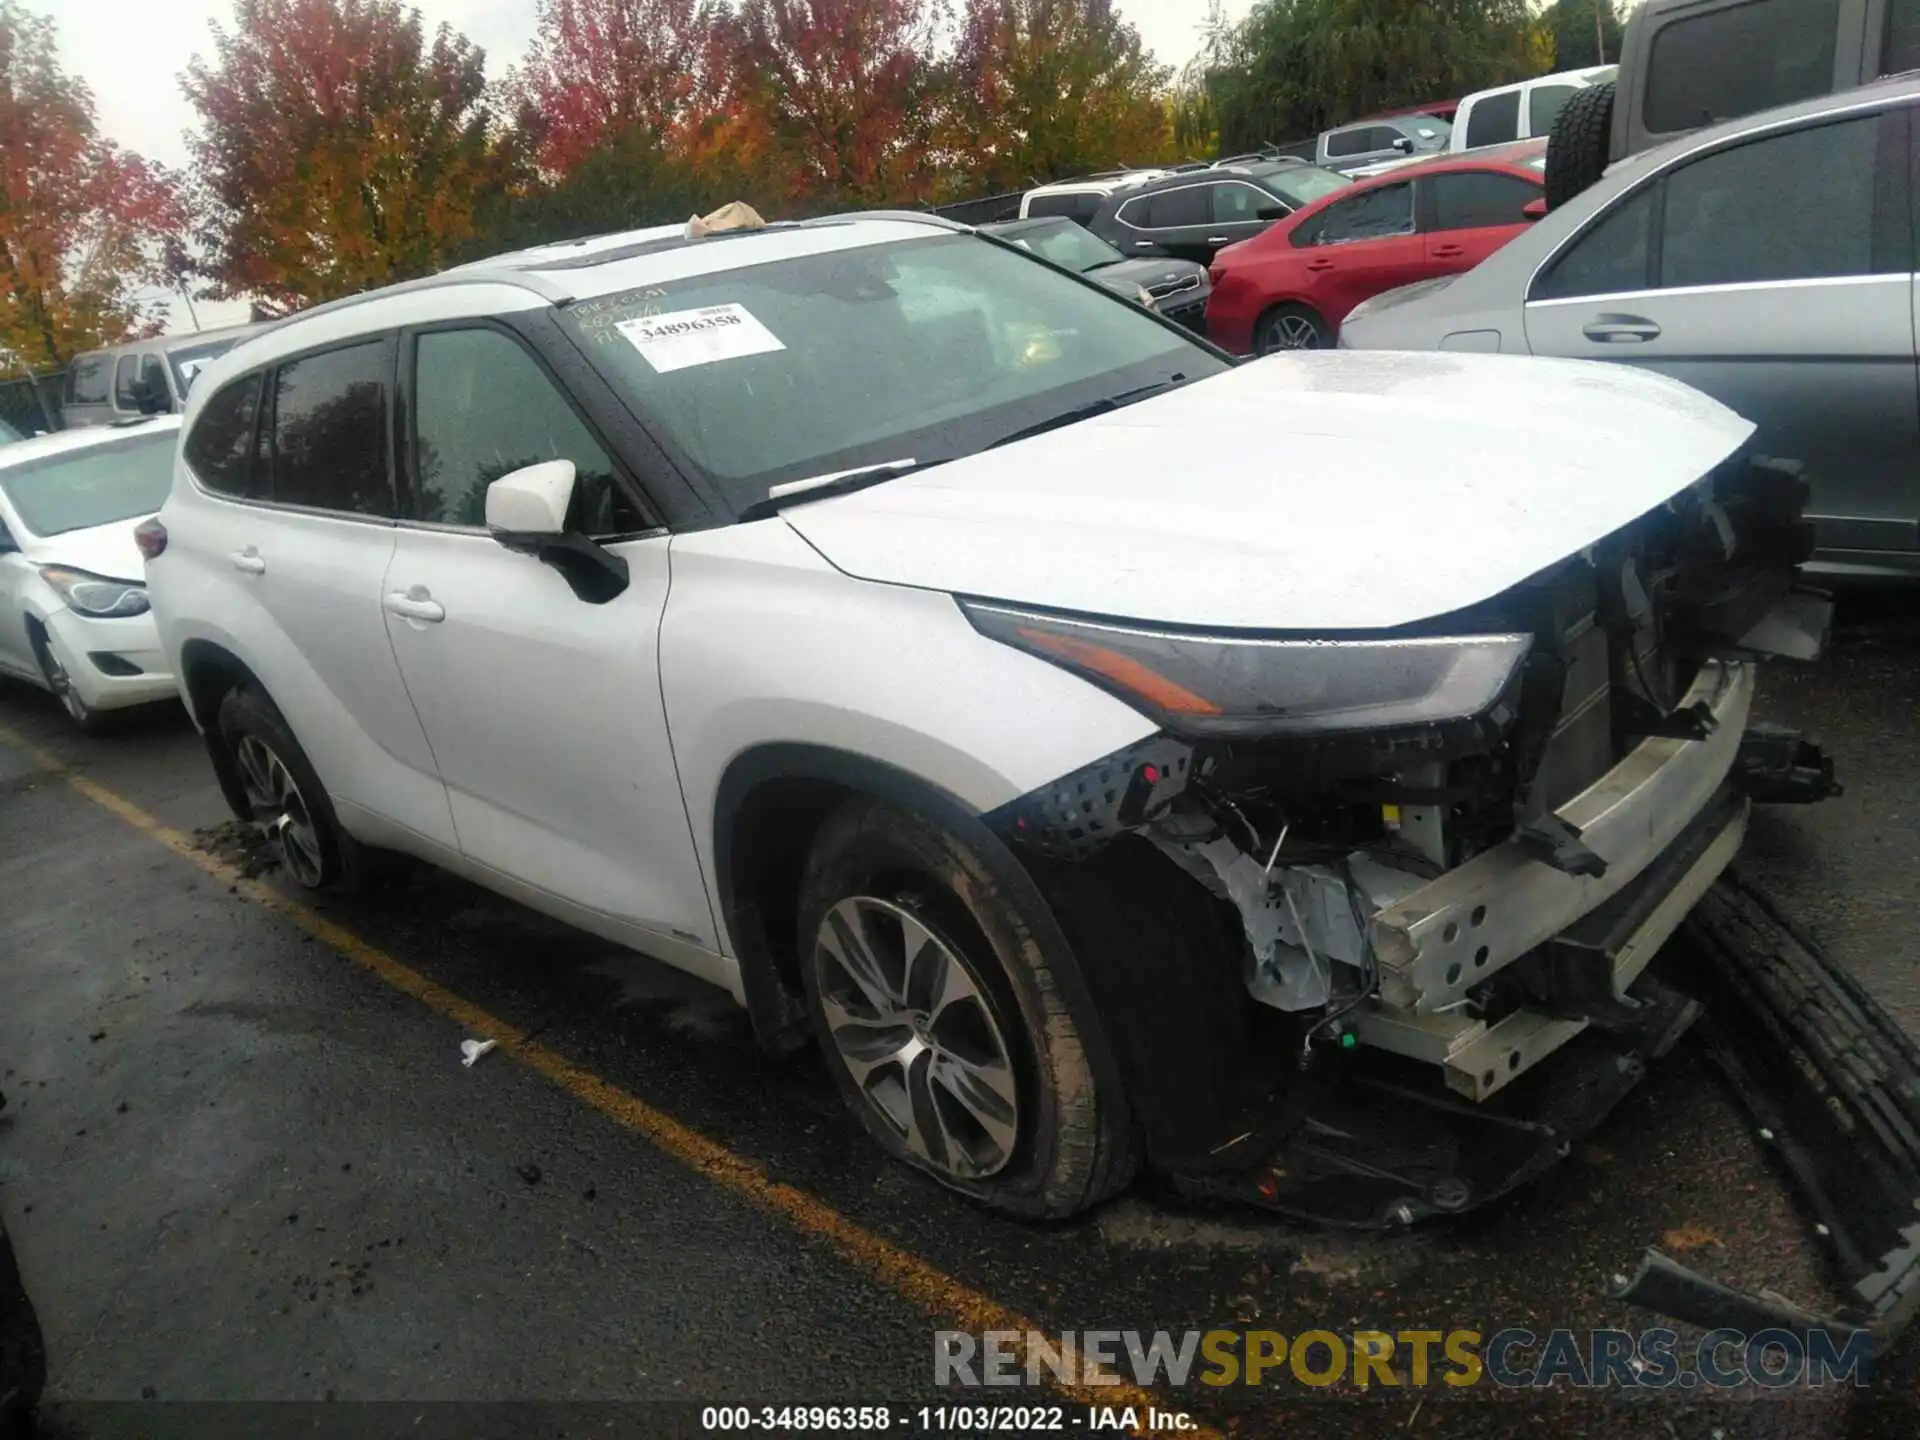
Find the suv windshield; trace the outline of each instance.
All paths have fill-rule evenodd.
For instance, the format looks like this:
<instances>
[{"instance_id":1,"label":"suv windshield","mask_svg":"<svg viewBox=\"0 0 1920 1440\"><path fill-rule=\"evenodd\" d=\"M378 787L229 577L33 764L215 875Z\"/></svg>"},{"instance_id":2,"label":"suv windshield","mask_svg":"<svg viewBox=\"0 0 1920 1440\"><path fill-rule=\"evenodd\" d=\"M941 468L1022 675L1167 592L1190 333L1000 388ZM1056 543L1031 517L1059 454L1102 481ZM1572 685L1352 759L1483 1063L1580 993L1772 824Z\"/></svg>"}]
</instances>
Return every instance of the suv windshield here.
<instances>
[{"instance_id":1,"label":"suv windshield","mask_svg":"<svg viewBox=\"0 0 1920 1440\"><path fill-rule=\"evenodd\" d=\"M176 428L168 428L0 469L0 488L29 532L45 537L151 514L161 509L170 488Z\"/></svg>"},{"instance_id":2,"label":"suv windshield","mask_svg":"<svg viewBox=\"0 0 1920 1440\"><path fill-rule=\"evenodd\" d=\"M721 271L577 302L561 312L587 356L677 459L718 486L735 509L761 502L773 485L910 456L923 465L963 456L1065 412L1146 387L1222 372L1228 363L1138 307L971 233L923 239L864 245Z\"/></svg>"},{"instance_id":3,"label":"suv windshield","mask_svg":"<svg viewBox=\"0 0 1920 1440\"><path fill-rule=\"evenodd\" d=\"M181 396L185 396L199 371L232 348L238 341L238 337L230 337L198 345L169 350L167 356L173 370L176 384Z\"/></svg>"},{"instance_id":4,"label":"suv windshield","mask_svg":"<svg viewBox=\"0 0 1920 1440\"><path fill-rule=\"evenodd\" d=\"M1315 166L1302 165L1275 168L1272 172L1254 177L1258 185L1297 208L1353 183L1352 177Z\"/></svg>"},{"instance_id":5,"label":"suv windshield","mask_svg":"<svg viewBox=\"0 0 1920 1440\"><path fill-rule=\"evenodd\" d=\"M1065 268L1082 274L1125 258L1118 250L1076 223L1063 222L1058 224L1040 226L1014 233L1000 233L999 237Z\"/></svg>"}]
</instances>

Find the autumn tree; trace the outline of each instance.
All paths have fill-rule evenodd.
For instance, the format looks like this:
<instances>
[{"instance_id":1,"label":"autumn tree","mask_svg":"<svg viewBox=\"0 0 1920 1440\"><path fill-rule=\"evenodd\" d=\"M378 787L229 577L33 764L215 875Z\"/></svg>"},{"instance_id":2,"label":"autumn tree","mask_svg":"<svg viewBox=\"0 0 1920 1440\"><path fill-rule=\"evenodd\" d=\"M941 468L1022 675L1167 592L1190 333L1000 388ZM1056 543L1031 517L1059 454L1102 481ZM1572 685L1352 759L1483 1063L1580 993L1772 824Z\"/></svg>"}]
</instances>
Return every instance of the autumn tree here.
<instances>
[{"instance_id":1,"label":"autumn tree","mask_svg":"<svg viewBox=\"0 0 1920 1440\"><path fill-rule=\"evenodd\" d=\"M954 68L981 181L995 188L1012 189L1049 179L1127 163L1145 163L1166 157L1172 145L1168 84L1172 73L1145 50L1135 29L1117 16L1111 0L966 0Z\"/></svg>"},{"instance_id":2,"label":"autumn tree","mask_svg":"<svg viewBox=\"0 0 1920 1440\"><path fill-rule=\"evenodd\" d=\"M636 130L652 134L667 149L684 151L691 132L711 113L727 59L715 49L716 27L723 12L716 0L539 0L534 43L504 88L535 137L534 159L547 177L563 176L616 138L629 145Z\"/></svg>"},{"instance_id":3,"label":"autumn tree","mask_svg":"<svg viewBox=\"0 0 1920 1440\"><path fill-rule=\"evenodd\" d=\"M213 61L195 57L181 83L205 125L194 141L195 174L207 200L203 265L221 294L254 296L282 310L433 272L472 231L474 206L491 170L483 52L442 24L428 44L418 11L391 0L237 0L232 31L215 26Z\"/></svg>"},{"instance_id":4,"label":"autumn tree","mask_svg":"<svg viewBox=\"0 0 1920 1440\"><path fill-rule=\"evenodd\" d=\"M166 244L185 225L181 199L173 176L97 136L93 99L85 84L63 72L57 62L53 24L23 11L13 0L0 0L0 282L0 370L58 370L79 350L158 330L165 300L140 291L164 281Z\"/></svg>"},{"instance_id":5,"label":"autumn tree","mask_svg":"<svg viewBox=\"0 0 1920 1440\"><path fill-rule=\"evenodd\" d=\"M729 107L743 123L734 130L762 128L776 173L784 177L785 199L803 203L876 204L903 202L926 195L931 179L926 162L939 104L940 72L932 56L941 14L936 0L744 0L732 29L733 72Z\"/></svg>"},{"instance_id":6,"label":"autumn tree","mask_svg":"<svg viewBox=\"0 0 1920 1440\"><path fill-rule=\"evenodd\" d=\"M1217 52L1208 78L1223 147L1242 150L1267 141L1293 141L1364 115L1458 97L1473 90L1535 75L1548 63L1527 0L1261 0Z\"/></svg>"}]
</instances>

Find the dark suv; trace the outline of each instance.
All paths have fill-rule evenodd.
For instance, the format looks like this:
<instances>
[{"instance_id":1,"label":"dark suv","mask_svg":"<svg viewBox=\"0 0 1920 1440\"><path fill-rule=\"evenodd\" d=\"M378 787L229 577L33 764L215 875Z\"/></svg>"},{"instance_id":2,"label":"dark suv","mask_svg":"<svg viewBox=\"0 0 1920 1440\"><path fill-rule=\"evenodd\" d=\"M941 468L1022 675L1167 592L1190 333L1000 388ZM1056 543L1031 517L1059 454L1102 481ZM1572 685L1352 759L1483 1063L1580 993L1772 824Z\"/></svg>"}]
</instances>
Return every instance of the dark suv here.
<instances>
[{"instance_id":1,"label":"dark suv","mask_svg":"<svg viewBox=\"0 0 1920 1440\"><path fill-rule=\"evenodd\" d=\"M1308 164L1269 162L1175 175L1115 195L1089 224L1090 230L1128 256L1170 256L1206 264L1224 246L1254 237L1278 219L1351 182L1348 177Z\"/></svg>"}]
</instances>

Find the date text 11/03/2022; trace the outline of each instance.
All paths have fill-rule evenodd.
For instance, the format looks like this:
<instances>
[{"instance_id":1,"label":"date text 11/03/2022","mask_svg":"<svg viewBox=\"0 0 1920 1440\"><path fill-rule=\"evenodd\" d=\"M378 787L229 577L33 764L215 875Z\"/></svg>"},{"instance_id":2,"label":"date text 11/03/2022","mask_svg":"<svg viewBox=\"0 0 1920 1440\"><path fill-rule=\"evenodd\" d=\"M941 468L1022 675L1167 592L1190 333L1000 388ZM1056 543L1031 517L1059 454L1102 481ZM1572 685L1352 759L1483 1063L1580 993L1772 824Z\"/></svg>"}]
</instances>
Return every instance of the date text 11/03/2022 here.
<instances>
[{"instance_id":1,"label":"date text 11/03/2022","mask_svg":"<svg viewBox=\"0 0 1920 1440\"><path fill-rule=\"evenodd\" d=\"M970 1435L988 1434L1023 1435L1072 1431L1175 1434L1199 1429L1198 1422L1184 1410L1151 1406L1084 1406L1053 1404L1015 1405L962 1404L933 1406L879 1405L847 1406L708 1406L701 1411L703 1430L785 1434L803 1432L879 1432L912 1426L912 1433Z\"/></svg>"}]
</instances>

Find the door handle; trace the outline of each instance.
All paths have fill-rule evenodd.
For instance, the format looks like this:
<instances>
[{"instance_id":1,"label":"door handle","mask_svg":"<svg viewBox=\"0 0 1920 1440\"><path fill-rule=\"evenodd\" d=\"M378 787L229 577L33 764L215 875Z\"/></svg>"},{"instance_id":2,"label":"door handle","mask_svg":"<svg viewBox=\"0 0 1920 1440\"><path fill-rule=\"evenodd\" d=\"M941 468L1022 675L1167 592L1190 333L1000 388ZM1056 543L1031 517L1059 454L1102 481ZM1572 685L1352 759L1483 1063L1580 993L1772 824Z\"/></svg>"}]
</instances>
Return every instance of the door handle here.
<instances>
[{"instance_id":1,"label":"door handle","mask_svg":"<svg viewBox=\"0 0 1920 1440\"><path fill-rule=\"evenodd\" d=\"M1582 332L1587 339L1600 343L1640 343L1656 339L1663 333L1657 324L1641 316L1626 314L1603 313L1585 325Z\"/></svg>"},{"instance_id":2,"label":"door handle","mask_svg":"<svg viewBox=\"0 0 1920 1440\"><path fill-rule=\"evenodd\" d=\"M387 612L412 621L435 623L443 621L445 617L445 609L440 603L431 599L425 586L415 585L404 591L388 592L383 604Z\"/></svg>"},{"instance_id":3,"label":"door handle","mask_svg":"<svg viewBox=\"0 0 1920 1440\"><path fill-rule=\"evenodd\" d=\"M1333 261L1321 259L1307 262L1306 268L1311 271L1322 272L1335 268Z\"/></svg>"},{"instance_id":4,"label":"door handle","mask_svg":"<svg viewBox=\"0 0 1920 1440\"><path fill-rule=\"evenodd\" d=\"M1218 245L1223 246L1230 243L1231 237L1225 236L1207 236L1205 243L1212 245Z\"/></svg>"},{"instance_id":5,"label":"door handle","mask_svg":"<svg viewBox=\"0 0 1920 1440\"><path fill-rule=\"evenodd\" d=\"M1448 258L1458 257L1465 252L1462 246L1451 244L1435 246L1432 253L1437 257Z\"/></svg>"},{"instance_id":6,"label":"door handle","mask_svg":"<svg viewBox=\"0 0 1920 1440\"><path fill-rule=\"evenodd\" d=\"M1135 249L1151 249L1155 248L1156 242L1149 240L1142 240L1134 242Z\"/></svg>"},{"instance_id":7,"label":"door handle","mask_svg":"<svg viewBox=\"0 0 1920 1440\"><path fill-rule=\"evenodd\" d=\"M257 576L266 573L266 563L254 547L248 546L244 550L231 553L229 559L234 569L240 573Z\"/></svg>"}]
</instances>

